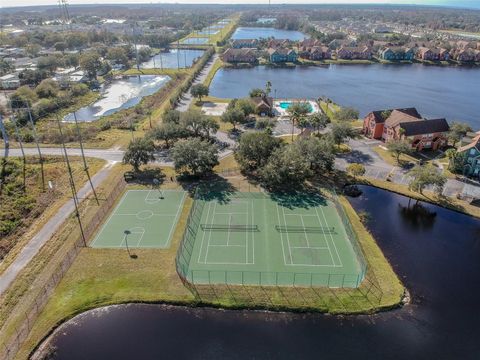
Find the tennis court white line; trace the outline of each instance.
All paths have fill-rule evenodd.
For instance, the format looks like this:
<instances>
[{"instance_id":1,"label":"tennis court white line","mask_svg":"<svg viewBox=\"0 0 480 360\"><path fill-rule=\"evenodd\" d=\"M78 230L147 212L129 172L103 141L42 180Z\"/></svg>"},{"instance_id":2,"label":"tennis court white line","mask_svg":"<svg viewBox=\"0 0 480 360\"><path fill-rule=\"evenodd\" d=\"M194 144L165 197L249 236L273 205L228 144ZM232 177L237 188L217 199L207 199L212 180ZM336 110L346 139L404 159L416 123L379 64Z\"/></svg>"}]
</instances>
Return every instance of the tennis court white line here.
<instances>
[{"instance_id":1,"label":"tennis court white line","mask_svg":"<svg viewBox=\"0 0 480 360\"><path fill-rule=\"evenodd\" d=\"M310 247L310 245L308 235L304 229L304 233L305 237L308 247ZM305 224L303 219L303 215L300 215L300 217L302 224L302 225L305 230Z\"/></svg>"},{"instance_id":2,"label":"tennis court white line","mask_svg":"<svg viewBox=\"0 0 480 360\"><path fill-rule=\"evenodd\" d=\"M207 264L208 252L209 252L210 242L212 234L212 232L210 232L208 238L206 252L205 256L204 263ZM213 212L213 220L215 217L217 204L215 201Z\"/></svg>"},{"instance_id":3,"label":"tennis court white line","mask_svg":"<svg viewBox=\"0 0 480 360\"><path fill-rule=\"evenodd\" d=\"M338 259L340 263L340 266L343 267L343 263L339 255L338 250L335 244L335 242L331 233L330 232L330 237L336 253ZM325 216L323 209L324 208L320 208L324 219L326 224L328 225L328 223ZM341 221L340 222L341 224Z\"/></svg>"},{"instance_id":4,"label":"tennis court white line","mask_svg":"<svg viewBox=\"0 0 480 360\"><path fill-rule=\"evenodd\" d=\"M222 244L216 245L218 244L212 244L214 245L210 245L210 247L238 247L245 248L245 245L226 245Z\"/></svg>"},{"instance_id":5,"label":"tennis court white line","mask_svg":"<svg viewBox=\"0 0 480 360\"><path fill-rule=\"evenodd\" d=\"M94 247L93 246L103 232L106 226L110 221L112 217L123 202L126 197L129 190L126 192L124 192L122 197L120 201L115 208L111 213L106 222L104 222L101 229L98 233L94 240L90 243L90 247Z\"/></svg>"},{"instance_id":6,"label":"tennis court white line","mask_svg":"<svg viewBox=\"0 0 480 360\"><path fill-rule=\"evenodd\" d=\"M286 233L287 242L290 255L290 264L293 264L293 257L291 251L291 247L289 239L289 235L290 234ZM287 223L285 215L285 211L283 207L282 206L282 210L284 221L285 226L287 226Z\"/></svg>"},{"instance_id":7,"label":"tennis court white line","mask_svg":"<svg viewBox=\"0 0 480 360\"><path fill-rule=\"evenodd\" d=\"M332 261L332 265L335 266L336 264L336 263L333 257L332 251L328 242L328 240L325 233L323 233L324 240L328 247L330 256ZM319 208L315 207L315 211L317 218L318 221L321 226L323 225L323 222L322 222L318 212L318 209ZM325 226L328 227L329 225L328 223L325 218ZM331 237L331 234L330 235Z\"/></svg>"},{"instance_id":8,"label":"tennis court white line","mask_svg":"<svg viewBox=\"0 0 480 360\"><path fill-rule=\"evenodd\" d=\"M248 212L241 212L243 213L237 212L216 212L215 215L248 215Z\"/></svg>"},{"instance_id":9,"label":"tennis court white line","mask_svg":"<svg viewBox=\"0 0 480 360\"><path fill-rule=\"evenodd\" d=\"M163 246L166 247L171 243L171 237L174 230L178 222L180 211L182 208L183 210L184 201L186 194L186 192L184 192L182 197L178 206L177 212L174 220L171 225L171 227L168 238L167 239L167 243Z\"/></svg>"},{"instance_id":10,"label":"tennis court white line","mask_svg":"<svg viewBox=\"0 0 480 360\"><path fill-rule=\"evenodd\" d=\"M314 247L306 246L308 247L299 246L295 246L291 248L294 249L320 249L325 250L330 248L328 247Z\"/></svg>"},{"instance_id":11,"label":"tennis court white line","mask_svg":"<svg viewBox=\"0 0 480 360\"><path fill-rule=\"evenodd\" d=\"M206 232L203 232L201 244L199 254L197 261L197 263L202 263L200 260L200 259L202 255L202 251L203 249L205 236ZM211 202L209 202L208 205L208 209L206 217L205 223L208 223L210 211L211 209Z\"/></svg>"},{"instance_id":12,"label":"tennis court white line","mask_svg":"<svg viewBox=\"0 0 480 360\"><path fill-rule=\"evenodd\" d=\"M280 233L281 242L282 248L282 250L284 261L285 266L287 263L286 259L285 255L286 256L285 252L284 245L283 233ZM280 215L279 211L279 207L278 204L274 204L276 205L277 214L277 218L280 225L281 223Z\"/></svg>"}]
</instances>

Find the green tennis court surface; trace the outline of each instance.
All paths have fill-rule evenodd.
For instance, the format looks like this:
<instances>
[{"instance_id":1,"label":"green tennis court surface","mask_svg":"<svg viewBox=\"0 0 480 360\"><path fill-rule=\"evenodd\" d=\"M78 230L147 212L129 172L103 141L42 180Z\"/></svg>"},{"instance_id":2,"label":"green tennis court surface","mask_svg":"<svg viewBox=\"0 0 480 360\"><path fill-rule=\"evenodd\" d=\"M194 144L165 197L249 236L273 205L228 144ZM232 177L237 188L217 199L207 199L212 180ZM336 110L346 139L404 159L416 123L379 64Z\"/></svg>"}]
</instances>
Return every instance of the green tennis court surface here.
<instances>
[{"instance_id":1,"label":"green tennis court surface","mask_svg":"<svg viewBox=\"0 0 480 360\"><path fill-rule=\"evenodd\" d=\"M207 200L196 199L187 232L177 260L184 277L190 282L201 284L286 285L344 287L357 287L363 279L365 270L363 257L356 252L347 231L346 226L333 202L316 194L297 195L293 197L269 196L263 193L235 193L228 198L209 196Z\"/></svg>"},{"instance_id":2,"label":"green tennis court surface","mask_svg":"<svg viewBox=\"0 0 480 360\"><path fill-rule=\"evenodd\" d=\"M108 219L92 242L90 246L96 248L124 248L127 246L133 248L167 248L170 246L171 238L181 212L186 194L184 191L172 191L153 189L151 190L130 190L126 192Z\"/></svg>"}]
</instances>

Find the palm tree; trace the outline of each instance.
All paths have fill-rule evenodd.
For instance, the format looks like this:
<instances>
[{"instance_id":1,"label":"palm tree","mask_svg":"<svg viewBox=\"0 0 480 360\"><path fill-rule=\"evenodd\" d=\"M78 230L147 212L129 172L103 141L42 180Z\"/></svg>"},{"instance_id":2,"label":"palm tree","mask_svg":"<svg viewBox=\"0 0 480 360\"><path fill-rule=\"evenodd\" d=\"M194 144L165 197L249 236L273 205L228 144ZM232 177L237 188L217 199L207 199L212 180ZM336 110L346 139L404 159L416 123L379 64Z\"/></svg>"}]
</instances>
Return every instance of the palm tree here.
<instances>
[{"instance_id":1,"label":"palm tree","mask_svg":"<svg viewBox=\"0 0 480 360\"><path fill-rule=\"evenodd\" d=\"M267 96L269 96L271 92L272 84L270 81L267 81L265 87L265 92Z\"/></svg>"},{"instance_id":2,"label":"palm tree","mask_svg":"<svg viewBox=\"0 0 480 360\"><path fill-rule=\"evenodd\" d=\"M292 123L292 142L294 138L294 134L295 124L298 123L304 119L306 115L310 112L310 104L306 102L294 102L288 107L287 111L290 117L290 119Z\"/></svg>"}]
</instances>

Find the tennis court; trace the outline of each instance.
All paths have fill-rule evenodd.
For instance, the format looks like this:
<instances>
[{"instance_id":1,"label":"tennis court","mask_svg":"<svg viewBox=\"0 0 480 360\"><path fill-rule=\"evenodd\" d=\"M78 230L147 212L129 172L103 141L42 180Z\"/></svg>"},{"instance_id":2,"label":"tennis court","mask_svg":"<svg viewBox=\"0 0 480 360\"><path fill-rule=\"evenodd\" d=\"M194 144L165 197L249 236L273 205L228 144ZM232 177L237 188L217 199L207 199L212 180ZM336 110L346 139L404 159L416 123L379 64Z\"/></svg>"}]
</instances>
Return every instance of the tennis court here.
<instances>
[{"instance_id":1,"label":"tennis court","mask_svg":"<svg viewBox=\"0 0 480 360\"><path fill-rule=\"evenodd\" d=\"M186 192L168 190L152 189L150 190L127 190L112 213L89 246L96 248L126 248L128 244L128 248L169 248L172 235L182 210Z\"/></svg>"},{"instance_id":2,"label":"tennis court","mask_svg":"<svg viewBox=\"0 0 480 360\"><path fill-rule=\"evenodd\" d=\"M303 285L339 287L357 287L363 278L365 270L363 258L353 243L351 232L347 230L338 209L332 200L313 194L297 195L293 198L283 197L271 197L263 193L235 193L227 200L218 201L214 199L195 201L192 219L181 249L182 254L177 259L184 277L191 282L201 284L210 283L256 285Z\"/></svg>"}]
</instances>

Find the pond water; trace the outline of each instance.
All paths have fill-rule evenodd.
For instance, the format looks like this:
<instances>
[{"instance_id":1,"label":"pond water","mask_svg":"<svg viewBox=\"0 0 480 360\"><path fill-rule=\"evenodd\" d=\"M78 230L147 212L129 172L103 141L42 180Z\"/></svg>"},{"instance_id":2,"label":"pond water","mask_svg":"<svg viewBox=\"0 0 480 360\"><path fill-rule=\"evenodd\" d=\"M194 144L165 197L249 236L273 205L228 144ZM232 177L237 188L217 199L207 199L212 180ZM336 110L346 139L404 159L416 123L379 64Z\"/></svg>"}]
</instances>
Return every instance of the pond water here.
<instances>
[{"instance_id":1,"label":"pond water","mask_svg":"<svg viewBox=\"0 0 480 360\"><path fill-rule=\"evenodd\" d=\"M129 108L136 105L146 96L152 95L165 85L171 78L167 76L142 75L140 76L131 76L124 78L114 80L100 89L102 96L99 100L93 103L76 111L76 116L78 121L93 121L98 119L103 116L110 115L120 110ZM64 121L74 121L74 115L71 113L64 117Z\"/></svg>"},{"instance_id":2,"label":"pond water","mask_svg":"<svg viewBox=\"0 0 480 360\"><path fill-rule=\"evenodd\" d=\"M183 44L194 45L198 45L207 44L209 40L209 38L207 37L194 37L196 38L191 37L193 38L188 38L181 41L179 42Z\"/></svg>"},{"instance_id":3,"label":"pond water","mask_svg":"<svg viewBox=\"0 0 480 360\"><path fill-rule=\"evenodd\" d=\"M277 98L317 98L324 96L343 106L352 106L360 111L362 116L373 110L415 106L424 117L445 117L448 121L461 120L469 123L476 128L480 127L480 68L425 66L420 64L404 65L333 65L322 67L310 67L278 68L262 66L239 69L220 69L216 74L210 86L210 94L215 97L228 98L246 97L252 88L263 87L267 81L271 81L272 89L276 89Z\"/></svg>"},{"instance_id":4,"label":"pond water","mask_svg":"<svg viewBox=\"0 0 480 360\"><path fill-rule=\"evenodd\" d=\"M212 36L218 33L220 31L218 30L213 29L209 28L211 29L206 29L196 32L196 34L201 35L205 35Z\"/></svg>"},{"instance_id":5,"label":"pond water","mask_svg":"<svg viewBox=\"0 0 480 360\"><path fill-rule=\"evenodd\" d=\"M197 59L204 54L204 50L180 49L172 49L167 52L159 53L154 56L148 61L141 64L141 68L147 69L148 68L173 68L175 69L179 67L182 68L191 67L195 59Z\"/></svg>"},{"instance_id":6,"label":"pond water","mask_svg":"<svg viewBox=\"0 0 480 360\"><path fill-rule=\"evenodd\" d=\"M299 359L303 358L322 359L460 359L480 359L480 310L478 306L480 275L480 220L424 203L417 204L405 197L370 187L361 187L363 195L350 201L357 211L366 211L371 219L368 226L388 259L412 295L412 303L403 308L370 316L329 316L318 314L294 314L245 311L226 311L202 308L194 309L156 305L124 305L95 310L76 317L57 330L51 338L51 344L57 348L52 360L98 359L254 359Z\"/></svg>"},{"instance_id":7,"label":"pond water","mask_svg":"<svg viewBox=\"0 0 480 360\"><path fill-rule=\"evenodd\" d=\"M302 40L307 37L307 35L298 31L284 30L267 27L239 27L232 36L232 39L253 39L268 38L273 37L277 39L288 39L294 41Z\"/></svg>"}]
</instances>

